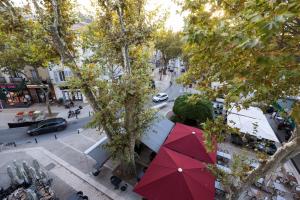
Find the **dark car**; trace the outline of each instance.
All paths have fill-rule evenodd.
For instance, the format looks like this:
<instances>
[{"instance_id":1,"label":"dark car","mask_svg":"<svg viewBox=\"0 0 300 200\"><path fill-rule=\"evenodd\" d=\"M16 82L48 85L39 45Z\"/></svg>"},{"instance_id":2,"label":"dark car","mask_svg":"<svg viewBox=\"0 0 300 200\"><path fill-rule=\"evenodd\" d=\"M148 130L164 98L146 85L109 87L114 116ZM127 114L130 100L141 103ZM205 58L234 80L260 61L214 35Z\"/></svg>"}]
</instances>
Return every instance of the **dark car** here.
<instances>
[{"instance_id":1,"label":"dark car","mask_svg":"<svg viewBox=\"0 0 300 200\"><path fill-rule=\"evenodd\" d=\"M241 146L245 145L244 144L244 143L242 139L239 135L235 134L231 134L231 143Z\"/></svg>"},{"instance_id":2,"label":"dark car","mask_svg":"<svg viewBox=\"0 0 300 200\"><path fill-rule=\"evenodd\" d=\"M67 126L67 122L65 119L61 118L54 118L50 119L44 120L40 122L29 127L28 131L27 129L27 134L32 135L37 135L52 132L64 130Z\"/></svg>"}]
</instances>

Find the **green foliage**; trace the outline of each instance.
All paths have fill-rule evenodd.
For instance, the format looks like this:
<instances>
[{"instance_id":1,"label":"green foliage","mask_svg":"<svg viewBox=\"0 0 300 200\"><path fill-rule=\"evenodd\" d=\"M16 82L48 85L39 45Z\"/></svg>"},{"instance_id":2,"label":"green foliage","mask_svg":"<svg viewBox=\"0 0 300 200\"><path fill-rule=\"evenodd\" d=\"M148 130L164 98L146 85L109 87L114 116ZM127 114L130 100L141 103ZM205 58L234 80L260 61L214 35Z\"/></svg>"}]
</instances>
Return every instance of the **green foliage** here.
<instances>
[{"instance_id":1,"label":"green foliage","mask_svg":"<svg viewBox=\"0 0 300 200\"><path fill-rule=\"evenodd\" d=\"M47 33L43 29L39 23L32 19L24 19L23 15L29 14L29 12L26 8L20 9L15 9L15 14L19 14L17 18L13 20L14 16L10 14L8 8L3 8L3 10L0 14L0 33L1 39L0 44L2 48L0 52L0 68L3 70L13 72L19 72L23 70L25 66L42 67L48 67L49 62L56 62L58 59L58 54L54 50L51 45L48 41ZM9 23L13 23L13 26L8 24Z\"/></svg>"},{"instance_id":2,"label":"green foliage","mask_svg":"<svg viewBox=\"0 0 300 200\"><path fill-rule=\"evenodd\" d=\"M80 68L81 80L75 79L71 80L71 85L83 88L84 85L88 85L88 89L92 91L96 103L99 108L95 113L94 117L89 126L103 128L110 140L106 147L111 153L113 158L120 160L130 167L134 162L134 146L154 118L154 112L144 106L152 90L149 83L151 79L150 74L151 74L149 62L151 54L149 44L156 26L151 21L152 15L149 16L144 9L144 1L131 0L125 2L120 5L117 0L115 3L108 1L98 1L98 12L95 21L82 30L81 38L83 51L93 51L93 55L83 60L83 66ZM122 69L122 76L116 77L116 71ZM129 68L124 65L129 59ZM108 76L107 80L100 77ZM126 56L126 48L128 52Z\"/></svg>"},{"instance_id":3,"label":"green foliage","mask_svg":"<svg viewBox=\"0 0 300 200\"><path fill-rule=\"evenodd\" d=\"M182 52L182 48L183 44L181 36L181 34L177 32L173 32L170 30L160 30L156 35L154 43L155 43L155 48L161 52L164 60L164 64L167 65L169 61L170 60L178 57L181 56Z\"/></svg>"},{"instance_id":4,"label":"green foliage","mask_svg":"<svg viewBox=\"0 0 300 200\"><path fill-rule=\"evenodd\" d=\"M184 55L188 59L189 69L179 80L186 85L197 80L197 88L213 101L217 96L224 94L225 98L226 108L229 109L231 103L238 103L246 108L252 104L267 105L285 96L300 96L300 64L299 60L300 54L299 44L300 38L300 0L282 1L254 1L250 0L242 1L228 0L224 1L202 0L184 0L183 9L189 12L184 32L186 41L184 48ZM227 176L223 181L235 197L228 198L235 199L251 185L254 180L251 175L256 173L249 172L248 176L244 176L246 169L239 159L235 157L233 165L234 173L229 181ZM223 120L217 118L214 122L208 120L203 127L207 141L217 138L220 143L226 138L226 134L236 130L227 129ZM223 84L219 89L212 89L210 84L215 81ZM294 110L292 116L300 115ZM257 173L261 173L261 167Z\"/></svg>"},{"instance_id":5,"label":"green foliage","mask_svg":"<svg viewBox=\"0 0 300 200\"><path fill-rule=\"evenodd\" d=\"M177 115L176 116L175 114L171 116L170 120L175 123L177 122L182 123L184 123L182 119Z\"/></svg>"},{"instance_id":6,"label":"green foliage","mask_svg":"<svg viewBox=\"0 0 300 200\"><path fill-rule=\"evenodd\" d=\"M73 0L57 0L58 8L58 17L58 28L57 30L59 35L64 41L67 48L71 53L75 55L76 53L76 49L74 44L76 41L76 32L72 30L72 26L78 22L77 15L75 11L75 1ZM41 5L46 9L43 12L43 16L39 16L43 18L44 19L39 19L42 24L43 24L49 35L54 34L51 32L52 27L54 23L55 15L55 11L53 8L53 1L51 0L42 0L44 1L40 1Z\"/></svg>"},{"instance_id":7,"label":"green foliage","mask_svg":"<svg viewBox=\"0 0 300 200\"><path fill-rule=\"evenodd\" d=\"M212 103L209 101L205 99L200 95L196 94L186 94L188 95L183 95L178 97L175 101L173 109L173 112L181 119L183 123L190 123L198 125L204 122L209 119L213 119L213 112Z\"/></svg>"},{"instance_id":8,"label":"green foliage","mask_svg":"<svg viewBox=\"0 0 300 200\"><path fill-rule=\"evenodd\" d=\"M246 96L249 94L256 94L243 103L246 104L255 101L259 102L263 101L269 103L284 95L298 96L300 92L300 80L296 77L300 77L299 56L299 47L297 44L300 38L299 29L299 1L295 0L287 3L283 3L271 1L222 1L220 4L215 1L186 1L185 8L191 11L187 19L186 33L187 43L185 47L185 54L189 55L189 61L191 69L184 77L183 82L187 83L191 80L201 80L199 83L199 89L212 93L222 93L226 94L226 102L230 103L240 99L240 95ZM220 90L213 91L208 87L212 81L227 82ZM212 7L210 12L205 10L205 3L209 3ZM220 17L216 17L215 13L222 11L224 14Z\"/></svg>"}]
</instances>

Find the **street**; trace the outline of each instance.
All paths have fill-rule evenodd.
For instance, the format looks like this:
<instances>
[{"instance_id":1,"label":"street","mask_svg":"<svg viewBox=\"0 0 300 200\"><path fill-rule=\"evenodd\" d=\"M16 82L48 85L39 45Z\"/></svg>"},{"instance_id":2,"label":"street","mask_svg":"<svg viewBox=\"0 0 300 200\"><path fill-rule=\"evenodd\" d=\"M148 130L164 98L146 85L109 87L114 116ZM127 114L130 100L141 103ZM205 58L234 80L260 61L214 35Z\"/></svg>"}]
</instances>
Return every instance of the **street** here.
<instances>
[{"instance_id":1,"label":"street","mask_svg":"<svg viewBox=\"0 0 300 200\"><path fill-rule=\"evenodd\" d=\"M49 133L41 135L35 136L31 136L26 133L28 127L14 128L6 128L0 129L0 143L4 144L11 143L15 142L17 145L21 144L30 143L34 143L36 138L38 142L45 141L52 138L52 140L55 136L60 137L76 133L78 129L84 128L88 122L90 118L83 116L88 116L88 113L84 113L80 119L74 120L69 121L66 129L62 131L58 132ZM162 110L163 113L172 110L173 104L175 99L182 94L183 94L184 90L183 86L176 83L175 78L179 77L177 76L172 78L173 85L169 84L170 77L170 73L169 76L163 76L167 80L160 81L161 87L157 89L157 92L163 92L167 93L169 97L168 101L166 101L168 105ZM161 103L156 103L152 102L152 96L146 106L152 107Z\"/></svg>"},{"instance_id":2,"label":"street","mask_svg":"<svg viewBox=\"0 0 300 200\"><path fill-rule=\"evenodd\" d=\"M67 127L65 130L58 132L49 133L37 136L31 136L26 133L28 127L15 128L5 129L1 129L0 132L0 143L4 143L14 142L17 144L22 144L32 142L30 143L35 142L35 137L38 141L44 141L50 138L54 138L55 133L58 137L60 137L75 133L77 132L77 129L84 128L87 123L88 123L90 119L89 117L85 117L77 120L73 120L69 122Z\"/></svg>"}]
</instances>

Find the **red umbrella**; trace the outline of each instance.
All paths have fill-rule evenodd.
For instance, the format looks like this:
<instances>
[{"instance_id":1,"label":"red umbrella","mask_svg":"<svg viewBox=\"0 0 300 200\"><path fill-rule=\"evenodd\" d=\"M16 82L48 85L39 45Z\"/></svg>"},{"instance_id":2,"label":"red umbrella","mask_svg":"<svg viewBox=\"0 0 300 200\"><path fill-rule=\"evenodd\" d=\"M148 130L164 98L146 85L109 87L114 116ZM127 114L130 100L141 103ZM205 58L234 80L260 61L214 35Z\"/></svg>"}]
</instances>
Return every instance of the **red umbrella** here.
<instances>
[{"instance_id":1,"label":"red umbrella","mask_svg":"<svg viewBox=\"0 0 300 200\"><path fill-rule=\"evenodd\" d=\"M150 200L214 200L215 189L214 186L215 180L214 176L209 172L204 163L169 149L162 147L142 178L140 182L135 186L134 191L139 194Z\"/></svg>"},{"instance_id":2,"label":"red umbrella","mask_svg":"<svg viewBox=\"0 0 300 200\"><path fill-rule=\"evenodd\" d=\"M177 122L175 126L172 130L164 144L165 145L163 146L168 148L186 155L198 160L201 161L208 163L212 163L212 164L216 163L216 151L210 152L207 151L205 147L203 133L201 130L193 127L178 123Z\"/></svg>"}]
</instances>

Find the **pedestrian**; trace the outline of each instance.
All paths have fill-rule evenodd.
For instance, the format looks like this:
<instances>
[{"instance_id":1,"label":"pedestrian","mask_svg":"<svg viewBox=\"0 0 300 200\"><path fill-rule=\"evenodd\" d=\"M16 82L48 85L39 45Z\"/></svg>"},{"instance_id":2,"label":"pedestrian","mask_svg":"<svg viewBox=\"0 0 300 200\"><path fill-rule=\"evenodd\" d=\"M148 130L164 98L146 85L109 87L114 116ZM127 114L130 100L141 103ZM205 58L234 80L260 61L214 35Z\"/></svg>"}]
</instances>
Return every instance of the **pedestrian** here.
<instances>
[{"instance_id":1,"label":"pedestrian","mask_svg":"<svg viewBox=\"0 0 300 200\"><path fill-rule=\"evenodd\" d=\"M170 86L172 86L172 81L170 81Z\"/></svg>"},{"instance_id":2,"label":"pedestrian","mask_svg":"<svg viewBox=\"0 0 300 200\"><path fill-rule=\"evenodd\" d=\"M26 97L23 97L23 102L26 106L28 103L28 101Z\"/></svg>"},{"instance_id":3,"label":"pedestrian","mask_svg":"<svg viewBox=\"0 0 300 200\"><path fill-rule=\"evenodd\" d=\"M74 107L74 103L71 99L70 101L70 106L73 107Z\"/></svg>"}]
</instances>

